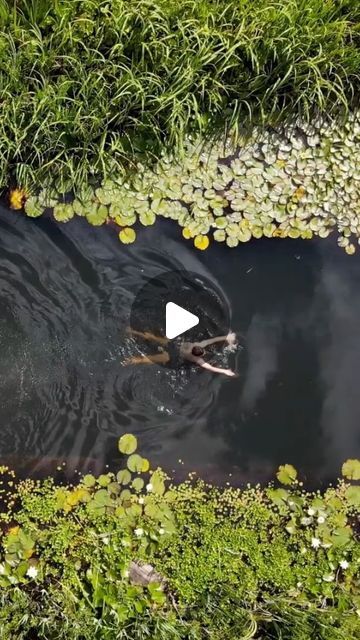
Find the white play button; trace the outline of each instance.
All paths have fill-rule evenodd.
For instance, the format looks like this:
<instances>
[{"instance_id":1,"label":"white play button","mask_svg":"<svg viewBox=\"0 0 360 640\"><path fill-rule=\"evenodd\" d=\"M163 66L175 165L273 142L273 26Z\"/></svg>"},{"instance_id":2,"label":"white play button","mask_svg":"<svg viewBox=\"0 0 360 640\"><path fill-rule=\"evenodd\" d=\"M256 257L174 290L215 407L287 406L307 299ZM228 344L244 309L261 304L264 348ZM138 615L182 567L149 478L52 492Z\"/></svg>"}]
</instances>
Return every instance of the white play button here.
<instances>
[{"instance_id":1,"label":"white play button","mask_svg":"<svg viewBox=\"0 0 360 640\"><path fill-rule=\"evenodd\" d=\"M182 307L172 302L168 302L166 305L166 336L168 339L172 339L178 336L199 324L199 318Z\"/></svg>"}]
</instances>

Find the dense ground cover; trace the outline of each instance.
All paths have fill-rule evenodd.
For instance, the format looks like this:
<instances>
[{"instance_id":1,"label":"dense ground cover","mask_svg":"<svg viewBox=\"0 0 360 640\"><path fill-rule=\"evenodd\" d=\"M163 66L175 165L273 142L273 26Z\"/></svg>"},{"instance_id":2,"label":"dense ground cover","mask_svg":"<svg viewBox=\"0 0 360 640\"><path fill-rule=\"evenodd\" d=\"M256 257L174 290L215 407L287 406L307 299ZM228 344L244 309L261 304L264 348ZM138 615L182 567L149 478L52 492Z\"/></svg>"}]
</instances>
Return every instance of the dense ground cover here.
<instances>
[{"instance_id":1,"label":"dense ground cover","mask_svg":"<svg viewBox=\"0 0 360 640\"><path fill-rule=\"evenodd\" d=\"M6 187L12 179L20 186L45 184L51 174L61 191L70 184L81 186L94 174L101 179L126 165L139 153L158 157L165 144L180 150L187 132L205 135L231 129L236 132L251 122L272 124L287 117L301 114L305 119L318 111L333 115L357 101L359 91L360 45L359 28L360 6L357 0L229 0L187 0L181 3L174 0L57 0L50 3L45 0L0 0L0 187Z\"/></svg>"},{"instance_id":2,"label":"dense ground cover","mask_svg":"<svg viewBox=\"0 0 360 640\"><path fill-rule=\"evenodd\" d=\"M282 486L219 489L191 480L178 486L169 486L160 469L150 473L148 460L135 453L136 441L132 436L123 436L119 443L121 451L127 454L126 466L116 474L108 473L97 477L85 475L77 486L56 486L53 481L16 483L12 475L4 470L2 529L0 544L0 617L1 638L5 640L82 640L107 639L198 640L202 639L355 640L360 633L360 551L359 538L360 486L344 481L322 493L305 493L292 465L281 466L276 477ZM133 572L133 564L151 563L155 571L150 582L141 585ZM360 461L351 460L343 465L343 475L352 481L360 480Z\"/></svg>"}]
</instances>

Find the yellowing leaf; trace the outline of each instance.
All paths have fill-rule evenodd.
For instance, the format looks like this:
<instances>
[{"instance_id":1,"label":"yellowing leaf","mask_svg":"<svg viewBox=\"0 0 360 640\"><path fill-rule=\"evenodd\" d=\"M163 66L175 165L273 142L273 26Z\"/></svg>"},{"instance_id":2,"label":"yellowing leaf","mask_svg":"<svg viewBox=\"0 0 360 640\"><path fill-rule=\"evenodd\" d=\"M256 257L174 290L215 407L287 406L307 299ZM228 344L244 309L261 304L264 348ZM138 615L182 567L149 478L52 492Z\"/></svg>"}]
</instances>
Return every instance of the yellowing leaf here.
<instances>
[{"instance_id":1,"label":"yellowing leaf","mask_svg":"<svg viewBox=\"0 0 360 640\"><path fill-rule=\"evenodd\" d=\"M120 231L119 236L120 241L125 244L130 244L134 242L136 238L136 232L132 229L128 227L126 227Z\"/></svg>"},{"instance_id":2,"label":"yellowing leaf","mask_svg":"<svg viewBox=\"0 0 360 640\"><path fill-rule=\"evenodd\" d=\"M299 200L303 198L306 192L306 190L304 186L299 186L295 191L293 195L293 197L297 200Z\"/></svg>"},{"instance_id":3,"label":"yellowing leaf","mask_svg":"<svg viewBox=\"0 0 360 640\"><path fill-rule=\"evenodd\" d=\"M188 227L186 227L182 229L182 234L185 239L190 239L192 237L192 233L190 229Z\"/></svg>"},{"instance_id":4,"label":"yellowing leaf","mask_svg":"<svg viewBox=\"0 0 360 640\"><path fill-rule=\"evenodd\" d=\"M205 250L208 248L209 244L209 239L207 235L197 235L194 240L194 245L197 249L201 250Z\"/></svg>"},{"instance_id":5,"label":"yellowing leaf","mask_svg":"<svg viewBox=\"0 0 360 640\"><path fill-rule=\"evenodd\" d=\"M22 209L26 198L26 193L24 189L20 188L16 188L11 190L9 196L9 200L10 208L16 210Z\"/></svg>"}]
</instances>

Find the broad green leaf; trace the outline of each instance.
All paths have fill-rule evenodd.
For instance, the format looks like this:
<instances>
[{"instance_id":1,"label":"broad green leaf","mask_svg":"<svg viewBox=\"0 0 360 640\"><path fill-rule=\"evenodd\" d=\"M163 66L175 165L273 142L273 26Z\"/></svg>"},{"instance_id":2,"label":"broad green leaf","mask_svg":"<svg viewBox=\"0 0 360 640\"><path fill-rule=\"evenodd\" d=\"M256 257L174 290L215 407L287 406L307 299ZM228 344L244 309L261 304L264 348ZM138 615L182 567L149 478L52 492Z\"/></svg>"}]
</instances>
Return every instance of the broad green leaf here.
<instances>
[{"instance_id":1,"label":"broad green leaf","mask_svg":"<svg viewBox=\"0 0 360 640\"><path fill-rule=\"evenodd\" d=\"M130 434L123 434L125 435L121 436L118 442L118 447L120 452L127 455L133 454L136 451L137 447L137 439L134 435Z\"/></svg>"},{"instance_id":2,"label":"broad green leaf","mask_svg":"<svg viewBox=\"0 0 360 640\"><path fill-rule=\"evenodd\" d=\"M96 481L95 477L91 474L86 474L83 478L83 484L88 487L92 487L95 485Z\"/></svg>"},{"instance_id":3,"label":"broad green leaf","mask_svg":"<svg viewBox=\"0 0 360 640\"><path fill-rule=\"evenodd\" d=\"M140 491L143 489L144 485L145 484L143 479L139 477L138 477L134 479L132 483L132 487L136 490L134 491Z\"/></svg>"},{"instance_id":4,"label":"broad green leaf","mask_svg":"<svg viewBox=\"0 0 360 640\"><path fill-rule=\"evenodd\" d=\"M128 469L122 469L124 470L120 470L117 474L117 479L120 484L125 485L129 484L129 483L131 480L131 475Z\"/></svg>"},{"instance_id":5,"label":"broad green leaf","mask_svg":"<svg viewBox=\"0 0 360 640\"><path fill-rule=\"evenodd\" d=\"M108 474L103 474L98 477L98 484L103 487L107 487L110 484L111 480L111 476Z\"/></svg>"},{"instance_id":6,"label":"broad green leaf","mask_svg":"<svg viewBox=\"0 0 360 640\"><path fill-rule=\"evenodd\" d=\"M39 202L38 198L34 196L30 196L26 201L24 209L25 209L26 216L35 218L40 216L44 213L44 209Z\"/></svg>"},{"instance_id":7,"label":"broad green leaf","mask_svg":"<svg viewBox=\"0 0 360 640\"><path fill-rule=\"evenodd\" d=\"M360 486L351 486L346 489L346 490L345 494L346 498L351 506L360 507Z\"/></svg>"},{"instance_id":8,"label":"broad green leaf","mask_svg":"<svg viewBox=\"0 0 360 640\"><path fill-rule=\"evenodd\" d=\"M295 468L291 465L289 464L285 464L287 465L281 465L276 475L278 479L282 484L289 485L293 484L296 480L297 476L297 472Z\"/></svg>"},{"instance_id":9,"label":"broad green leaf","mask_svg":"<svg viewBox=\"0 0 360 640\"><path fill-rule=\"evenodd\" d=\"M133 454L128 458L127 465L130 471L140 473L142 472L143 460L143 459L140 455L136 454Z\"/></svg>"},{"instance_id":10,"label":"broad green leaf","mask_svg":"<svg viewBox=\"0 0 360 640\"><path fill-rule=\"evenodd\" d=\"M145 212L140 214L139 217L140 221L143 226L149 226L154 224L156 219L156 214L152 211L147 211Z\"/></svg>"},{"instance_id":11,"label":"broad green leaf","mask_svg":"<svg viewBox=\"0 0 360 640\"><path fill-rule=\"evenodd\" d=\"M349 459L343 464L342 469L342 475L348 479L353 480L360 480L360 460L356 459Z\"/></svg>"},{"instance_id":12,"label":"broad green leaf","mask_svg":"<svg viewBox=\"0 0 360 640\"><path fill-rule=\"evenodd\" d=\"M66 222L73 218L74 216L74 211L72 205L70 204L58 203L60 204L55 205L53 212L54 219L59 222Z\"/></svg>"}]
</instances>

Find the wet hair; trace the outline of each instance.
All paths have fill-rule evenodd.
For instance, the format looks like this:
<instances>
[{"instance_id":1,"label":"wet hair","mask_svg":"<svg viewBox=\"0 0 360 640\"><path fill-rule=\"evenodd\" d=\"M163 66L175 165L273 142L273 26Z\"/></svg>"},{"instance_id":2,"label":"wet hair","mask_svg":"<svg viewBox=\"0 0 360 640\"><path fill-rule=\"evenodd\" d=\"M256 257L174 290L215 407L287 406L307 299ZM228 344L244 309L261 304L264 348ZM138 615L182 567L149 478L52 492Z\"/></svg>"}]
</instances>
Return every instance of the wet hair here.
<instances>
[{"instance_id":1,"label":"wet hair","mask_svg":"<svg viewBox=\"0 0 360 640\"><path fill-rule=\"evenodd\" d=\"M191 354L198 357L204 355L205 351L201 346L195 345L192 349Z\"/></svg>"}]
</instances>

